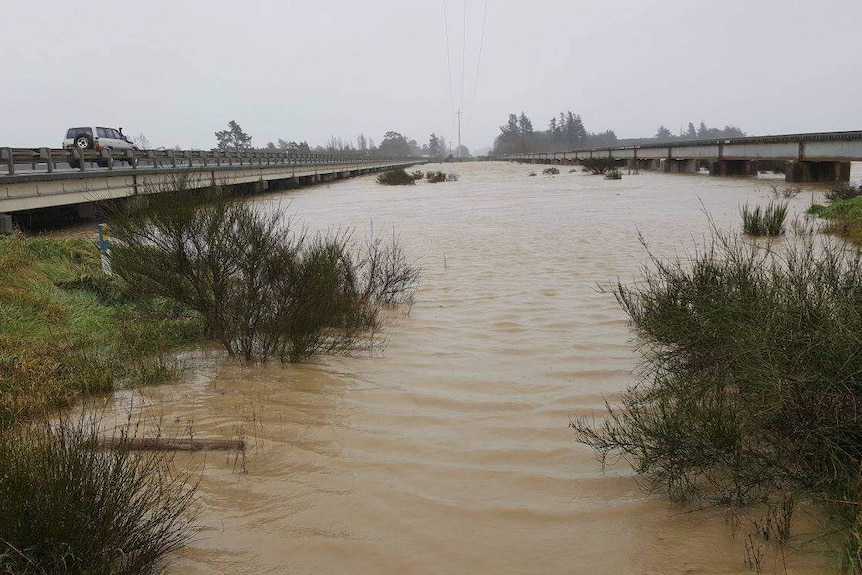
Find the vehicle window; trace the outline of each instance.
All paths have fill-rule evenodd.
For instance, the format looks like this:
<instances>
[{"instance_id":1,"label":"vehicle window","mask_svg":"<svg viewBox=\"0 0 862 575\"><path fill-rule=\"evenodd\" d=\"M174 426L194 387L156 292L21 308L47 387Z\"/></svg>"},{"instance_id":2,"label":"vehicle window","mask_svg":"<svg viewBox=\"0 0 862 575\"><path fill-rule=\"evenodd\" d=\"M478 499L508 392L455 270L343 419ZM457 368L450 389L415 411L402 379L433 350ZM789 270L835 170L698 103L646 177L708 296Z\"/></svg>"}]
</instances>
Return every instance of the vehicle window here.
<instances>
[{"instance_id":1,"label":"vehicle window","mask_svg":"<svg viewBox=\"0 0 862 575\"><path fill-rule=\"evenodd\" d=\"M122 137L119 132L118 130L111 129L111 131L113 134L112 138L113 137L116 139L122 139Z\"/></svg>"},{"instance_id":2,"label":"vehicle window","mask_svg":"<svg viewBox=\"0 0 862 575\"><path fill-rule=\"evenodd\" d=\"M103 128L97 128L97 133L99 137L103 137L107 138L111 137L109 134L107 129Z\"/></svg>"},{"instance_id":3,"label":"vehicle window","mask_svg":"<svg viewBox=\"0 0 862 575\"><path fill-rule=\"evenodd\" d=\"M91 128L76 127L78 128L71 128L67 131L66 138L72 139L79 134L84 134L88 135L92 137L92 132Z\"/></svg>"}]
</instances>

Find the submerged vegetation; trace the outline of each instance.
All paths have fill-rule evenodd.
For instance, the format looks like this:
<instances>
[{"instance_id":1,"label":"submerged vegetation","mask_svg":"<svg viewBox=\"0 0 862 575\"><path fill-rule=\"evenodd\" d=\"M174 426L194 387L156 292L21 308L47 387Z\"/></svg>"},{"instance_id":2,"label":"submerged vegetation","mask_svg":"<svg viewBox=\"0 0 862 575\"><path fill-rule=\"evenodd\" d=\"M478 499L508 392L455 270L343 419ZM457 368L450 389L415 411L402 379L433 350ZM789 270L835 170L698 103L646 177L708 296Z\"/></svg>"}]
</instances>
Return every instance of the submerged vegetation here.
<instances>
[{"instance_id":1,"label":"submerged vegetation","mask_svg":"<svg viewBox=\"0 0 862 575\"><path fill-rule=\"evenodd\" d=\"M622 175L617 168L612 168L605 173L604 178L610 180L622 180Z\"/></svg>"},{"instance_id":2,"label":"submerged vegetation","mask_svg":"<svg viewBox=\"0 0 862 575\"><path fill-rule=\"evenodd\" d=\"M447 174L441 171L428 171L426 175L426 179L428 183L438 183L447 182L458 181L459 177L458 174L452 173Z\"/></svg>"},{"instance_id":3,"label":"submerged vegetation","mask_svg":"<svg viewBox=\"0 0 862 575\"><path fill-rule=\"evenodd\" d=\"M788 210L788 203L770 201L768 205L763 209L759 204L752 209L747 203L743 205L740 210L743 222L743 229L744 233L752 236L779 236L784 234L785 230L785 222Z\"/></svg>"},{"instance_id":4,"label":"submerged vegetation","mask_svg":"<svg viewBox=\"0 0 862 575\"><path fill-rule=\"evenodd\" d=\"M616 170L617 161L611 158L588 158L580 161L584 169L584 170L593 175L603 175L612 170Z\"/></svg>"},{"instance_id":5,"label":"submerged vegetation","mask_svg":"<svg viewBox=\"0 0 862 575\"><path fill-rule=\"evenodd\" d=\"M168 300L196 312L202 319L208 337L221 344L229 353L248 361L264 361L272 356L283 362L298 362L316 354L345 352L374 344L371 336L380 326L380 312L384 305L410 301L418 283L418 269L408 261L395 235L388 243L373 232L357 245L349 231L309 234L279 209L266 211L252 203L236 201L219 190L197 191L180 177L169 186L180 193L160 193L156 188L138 196L111 216L113 234L118 241L110 257L116 273L130 283L138 294Z\"/></svg>"},{"instance_id":6,"label":"submerged vegetation","mask_svg":"<svg viewBox=\"0 0 862 575\"><path fill-rule=\"evenodd\" d=\"M100 427L98 418L86 416L76 420L63 417L57 422L49 423L41 419L0 431L0 546L0 572L14 574L92 574L141 575L162 572L166 555L180 548L196 530L194 516L195 486L189 475L172 471L171 455L164 452L137 452L128 450L128 435L120 435L114 449L109 451L97 449Z\"/></svg>"},{"instance_id":7,"label":"submerged vegetation","mask_svg":"<svg viewBox=\"0 0 862 575\"><path fill-rule=\"evenodd\" d=\"M560 172L558 168L554 167L551 167L544 169L542 173L545 175L558 175Z\"/></svg>"},{"instance_id":8,"label":"submerged vegetation","mask_svg":"<svg viewBox=\"0 0 862 575\"><path fill-rule=\"evenodd\" d=\"M797 246L758 247L737 236L713 230L712 240L687 258L668 261L649 254L651 263L639 282L610 289L630 319L643 357L637 380L623 396L619 405L607 407L607 419L599 425L583 417L572 422L578 441L593 447L602 459L619 454L634 467L645 489L667 493L673 500L734 507L766 502L788 519L794 501L805 501L823 508L832 521L828 531L844 534L846 567L854 573L862 573L862 517L859 504L862 481L862 421L857 408L862 400L862 357L859 353L862 323L862 256L856 249L828 238L817 244L810 237ZM789 535L784 527L779 542L786 542Z\"/></svg>"},{"instance_id":9,"label":"submerged vegetation","mask_svg":"<svg viewBox=\"0 0 862 575\"><path fill-rule=\"evenodd\" d=\"M385 185L414 185L416 179L413 175L409 174L403 169L395 169L386 171L378 175L377 178L378 183Z\"/></svg>"}]
</instances>

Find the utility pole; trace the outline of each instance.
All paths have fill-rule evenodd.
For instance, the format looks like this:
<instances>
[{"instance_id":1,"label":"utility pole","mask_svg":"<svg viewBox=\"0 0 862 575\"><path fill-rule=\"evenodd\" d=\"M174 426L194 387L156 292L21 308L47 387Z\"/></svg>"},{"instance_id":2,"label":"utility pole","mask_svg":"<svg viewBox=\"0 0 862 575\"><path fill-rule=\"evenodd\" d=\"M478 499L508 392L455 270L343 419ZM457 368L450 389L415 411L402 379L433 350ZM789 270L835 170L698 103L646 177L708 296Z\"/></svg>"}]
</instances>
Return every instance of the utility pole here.
<instances>
[{"instance_id":1,"label":"utility pole","mask_svg":"<svg viewBox=\"0 0 862 575\"><path fill-rule=\"evenodd\" d=\"M462 110L460 109L455 113L458 117L458 147L456 151L457 157L461 158L461 120Z\"/></svg>"}]
</instances>

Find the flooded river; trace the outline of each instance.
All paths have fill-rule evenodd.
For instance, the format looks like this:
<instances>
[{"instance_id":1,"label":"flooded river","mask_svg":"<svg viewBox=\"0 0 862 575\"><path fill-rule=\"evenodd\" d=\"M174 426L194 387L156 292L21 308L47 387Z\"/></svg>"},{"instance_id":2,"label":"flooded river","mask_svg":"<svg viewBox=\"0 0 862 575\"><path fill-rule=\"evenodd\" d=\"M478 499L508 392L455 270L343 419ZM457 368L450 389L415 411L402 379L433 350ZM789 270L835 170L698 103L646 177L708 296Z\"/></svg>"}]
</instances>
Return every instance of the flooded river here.
<instances>
[{"instance_id":1,"label":"flooded river","mask_svg":"<svg viewBox=\"0 0 862 575\"><path fill-rule=\"evenodd\" d=\"M300 366L243 367L215 353L189 357L195 367L182 383L117 394L116 411L143 404L173 433L222 438L243 437L250 443L245 457L211 453L188 461L203 468L200 488L202 533L171 562L170 574L500 574L745 573L743 535L733 536L722 511L687 512L658 495L643 495L624 462L603 469L589 449L574 442L568 419L600 412L604 398L614 401L629 382L637 360L626 318L611 296L598 293L597 284L636 279L645 257L637 239L639 231L655 251L667 254L690 245L708 231L706 210L721 227L740 226L739 204L768 200L770 180L642 173L614 181L581 174L540 175L543 166L481 163L442 166L461 175L457 182L399 187L380 187L371 176L291 192L261 196L253 201L286 209L313 229L354 227L361 236L368 227L397 231L407 251L422 266L422 287L413 306L398 313L381 352L354 358L323 358ZM801 555L788 561L788 573L820 572L826 563L817 555ZM814 192L805 192L791 200L792 211L805 210Z\"/></svg>"}]
</instances>

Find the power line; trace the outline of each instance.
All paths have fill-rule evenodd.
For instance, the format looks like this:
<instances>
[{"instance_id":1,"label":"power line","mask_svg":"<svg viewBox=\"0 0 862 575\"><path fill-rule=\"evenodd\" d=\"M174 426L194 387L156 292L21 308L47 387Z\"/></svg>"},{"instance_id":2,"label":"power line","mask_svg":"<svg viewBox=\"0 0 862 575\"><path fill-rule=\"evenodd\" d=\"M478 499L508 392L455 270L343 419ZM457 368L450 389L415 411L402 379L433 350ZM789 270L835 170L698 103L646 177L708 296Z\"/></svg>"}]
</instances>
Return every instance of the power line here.
<instances>
[{"instance_id":1,"label":"power line","mask_svg":"<svg viewBox=\"0 0 862 575\"><path fill-rule=\"evenodd\" d=\"M476 75L473 90L471 101L470 114L468 118L468 122L472 121L476 98L476 94L478 83L483 48L487 17L488 7L488 0L485 0L484 12L483 19L477 63Z\"/></svg>"},{"instance_id":2,"label":"power line","mask_svg":"<svg viewBox=\"0 0 862 575\"><path fill-rule=\"evenodd\" d=\"M467 0L463 0L464 5L463 16L463 31L462 54L462 60L461 65L462 69L461 80L460 103L459 109L463 110L464 103L466 60L467 36Z\"/></svg>"},{"instance_id":3,"label":"power line","mask_svg":"<svg viewBox=\"0 0 862 575\"><path fill-rule=\"evenodd\" d=\"M453 119L454 118L455 110L454 98L451 67L450 50L450 44L448 26L448 19L446 5L446 0L443 0L443 8L444 22L446 41L447 69L448 73L449 84L450 106Z\"/></svg>"}]
</instances>

